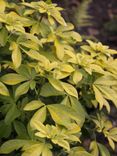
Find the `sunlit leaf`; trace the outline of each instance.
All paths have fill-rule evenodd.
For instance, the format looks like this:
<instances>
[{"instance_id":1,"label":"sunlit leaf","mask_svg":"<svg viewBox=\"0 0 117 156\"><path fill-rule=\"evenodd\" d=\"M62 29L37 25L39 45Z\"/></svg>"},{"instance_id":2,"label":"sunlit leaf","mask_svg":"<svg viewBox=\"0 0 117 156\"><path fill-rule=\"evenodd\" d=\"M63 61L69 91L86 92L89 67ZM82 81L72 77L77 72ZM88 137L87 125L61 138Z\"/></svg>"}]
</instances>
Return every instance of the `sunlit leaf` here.
<instances>
[{"instance_id":1,"label":"sunlit leaf","mask_svg":"<svg viewBox=\"0 0 117 156\"><path fill-rule=\"evenodd\" d=\"M0 83L0 94L7 96L9 96L9 92L6 86L1 82Z\"/></svg>"}]
</instances>

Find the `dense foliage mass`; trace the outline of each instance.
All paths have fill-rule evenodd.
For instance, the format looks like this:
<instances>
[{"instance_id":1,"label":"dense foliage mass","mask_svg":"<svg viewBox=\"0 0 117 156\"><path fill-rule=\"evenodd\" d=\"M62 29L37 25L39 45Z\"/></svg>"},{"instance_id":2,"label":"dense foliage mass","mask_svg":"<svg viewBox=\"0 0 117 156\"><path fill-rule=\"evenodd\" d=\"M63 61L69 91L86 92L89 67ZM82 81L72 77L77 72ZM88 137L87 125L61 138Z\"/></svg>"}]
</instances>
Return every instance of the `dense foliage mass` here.
<instances>
[{"instance_id":1,"label":"dense foliage mass","mask_svg":"<svg viewBox=\"0 0 117 156\"><path fill-rule=\"evenodd\" d=\"M110 112L110 105L112 104L117 107L117 59L114 59L113 55L117 54L117 51L111 49L107 46L103 45L99 42L95 43L89 40L85 42L79 34L73 30L74 26L71 24L65 22L60 13L62 9L55 4L49 3L42 1L28 3L24 2L15 4L2 0L0 2L0 113L0 135L1 141L0 154L7 154L16 151L12 154L16 156L18 152L23 156L61 156L65 155L74 156L100 156L110 156L110 153L104 144L103 140L98 140L98 135L102 134L107 140L113 150L117 141L117 129L109 119L108 115ZM91 141L88 149L83 148L83 142L89 137Z\"/></svg>"}]
</instances>

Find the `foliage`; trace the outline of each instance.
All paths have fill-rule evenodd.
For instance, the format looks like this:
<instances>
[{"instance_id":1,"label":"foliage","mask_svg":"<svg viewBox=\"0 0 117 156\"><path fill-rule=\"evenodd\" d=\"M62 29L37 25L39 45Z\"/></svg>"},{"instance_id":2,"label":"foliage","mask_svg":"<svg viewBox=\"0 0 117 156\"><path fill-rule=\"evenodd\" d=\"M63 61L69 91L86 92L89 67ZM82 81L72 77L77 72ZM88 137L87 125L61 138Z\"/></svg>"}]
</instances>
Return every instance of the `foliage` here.
<instances>
[{"instance_id":1,"label":"foliage","mask_svg":"<svg viewBox=\"0 0 117 156\"><path fill-rule=\"evenodd\" d=\"M104 144L98 141L98 134L103 134L105 138L107 138L112 149L116 148L114 142L117 142L117 129L108 118L108 113L110 113L110 100L117 108L117 67L117 59L113 59L113 55L117 54L117 51L111 49L107 46L103 45L99 42L95 43L91 41L82 42L82 37L72 29L75 29L73 25L65 22L60 13L62 9L55 4L42 1L27 3L23 1L23 2L16 4L1 0L0 3L0 71L0 110L1 114L0 129L0 136L2 144L0 148L0 154L8 154L15 150L21 149L22 156L48 156L57 155L82 156L99 156L110 155L108 150ZM83 142L88 138L92 140L89 151L86 151L83 147Z\"/></svg>"},{"instance_id":2,"label":"foliage","mask_svg":"<svg viewBox=\"0 0 117 156\"><path fill-rule=\"evenodd\" d=\"M91 0L83 0L80 4L75 10L75 14L74 23L77 27L83 27L92 25L91 20L90 20L92 17L93 16L89 15L88 11L90 3L93 1Z\"/></svg>"},{"instance_id":3,"label":"foliage","mask_svg":"<svg viewBox=\"0 0 117 156\"><path fill-rule=\"evenodd\" d=\"M91 26L92 24L92 20L91 22L92 17L89 12L90 5L92 2L92 0L72 0L70 1L66 0L62 0L64 1L59 1L57 2L61 4L62 7L63 5L65 9L64 14L66 20L72 22L74 24L75 28L79 30L83 27ZM58 0L54 0L55 3Z\"/></svg>"}]
</instances>

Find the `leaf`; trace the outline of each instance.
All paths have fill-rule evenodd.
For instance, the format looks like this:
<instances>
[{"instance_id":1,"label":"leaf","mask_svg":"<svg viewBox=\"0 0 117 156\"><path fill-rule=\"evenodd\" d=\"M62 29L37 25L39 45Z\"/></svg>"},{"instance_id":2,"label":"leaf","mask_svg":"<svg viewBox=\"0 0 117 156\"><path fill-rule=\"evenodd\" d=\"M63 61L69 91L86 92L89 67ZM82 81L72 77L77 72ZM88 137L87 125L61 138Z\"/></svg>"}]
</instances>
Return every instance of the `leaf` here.
<instances>
[{"instance_id":1,"label":"leaf","mask_svg":"<svg viewBox=\"0 0 117 156\"><path fill-rule=\"evenodd\" d=\"M55 20L62 25L66 26L67 25L65 21L58 10L55 8L53 9L50 10L50 11L52 18L53 16Z\"/></svg>"},{"instance_id":2,"label":"leaf","mask_svg":"<svg viewBox=\"0 0 117 156\"><path fill-rule=\"evenodd\" d=\"M1 46L5 46L6 42L7 44L8 35L8 31L3 27L0 31L0 44ZM1 0L0 2L1 3ZM0 6L1 8L1 5ZM1 11L1 10L0 9L0 11Z\"/></svg>"},{"instance_id":3,"label":"leaf","mask_svg":"<svg viewBox=\"0 0 117 156\"><path fill-rule=\"evenodd\" d=\"M13 104L7 113L5 117L5 123L8 124L12 123L15 119L19 117L21 113L19 109L17 108L15 104Z\"/></svg>"},{"instance_id":4,"label":"leaf","mask_svg":"<svg viewBox=\"0 0 117 156\"><path fill-rule=\"evenodd\" d=\"M27 131L23 123L19 121L17 121L17 120L13 122L14 127L17 134L20 138L21 140L21 138L24 139L28 138Z\"/></svg>"},{"instance_id":5,"label":"leaf","mask_svg":"<svg viewBox=\"0 0 117 156\"><path fill-rule=\"evenodd\" d=\"M17 43L16 42L12 42L10 46L10 50L12 50L12 60L15 67L15 68L19 68L21 64L22 58L21 52L19 47Z\"/></svg>"},{"instance_id":6,"label":"leaf","mask_svg":"<svg viewBox=\"0 0 117 156\"><path fill-rule=\"evenodd\" d=\"M46 118L46 112L47 114L46 110L46 107L43 107L41 108L37 111L36 111L30 121L31 128L32 126L34 129L33 122L38 121L39 121L43 123L44 122Z\"/></svg>"},{"instance_id":7,"label":"leaf","mask_svg":"<svg viewBox=\"0 0 117 156\"><path fill-rule=\"evenodd\" d=\"M64 140L59 140L57 143L57 144L65 149L69 152L70 150L70 146L68 142Z\"/></svg>"},{"instance_id":8,"label":"leaf","mask_svg":"<svg viewBox=\"0 0 117 156\"><path fill-rule=\"evenodd\" d=\"M74 29L74 25L70 23L67 23L67 26L63 26L63 25L58 26L57 30L56 31L59 36L59 33L69 31Z\"/></svg>"},{"instance_id":9,"label":"leaf","mask_svg":"<svg viewBox=\"0 0 117 156\"><path fill-rule=\"evenodd\" d=\"M6 86L1 82L0 83L0 94L4 95L5 96L9 96L9 92Z\"/></svg>"},{"instance_id":10,"label":"leaf","mask_svg":"<svg viewBox=\"0 0 117 156\"><path fill-rule=\"evenodd\" d=\"M46 146L45 144L42 152L42 156L53 156L53 155L50 149L52 148L52 145L50 144L46 144Z\"/></svg>"},{"instance_id":11,"label":"leaf","mask_svg":"<svg viewBox=\"0 0 117 156\"><path fill-rule=\"evenodd\" d=\"M62 64L60 67L61 71L68 73L72 73L75 69L70 65L66 64Z\"/></svg>"},{"instance_id":12,"label":"leaf","mask_svg":"<svg viewBox=\"0 0 117 156\"><path fill-rule=\"evenodd\" d=\"M68 127L68 126L71 122L69 117L65 115L67 114L66 113L64 109L67 108L62 105L58 106L60 105L54 104L56 105L48 105L48 107L47 107L52 117L52 118L57 124L62 125L66 127Z\"/></svg>"},{"instance_id":13,"label":"leaf","mask_svg":"<svg viewBox=\"0 0 117 156\"><path fill-rule=\"evenodd\" d=\"M96 80L94 83L94 84L99 85L105 85L103 86L107 85L108 86L117 85L117 78L116 80L113 76L109 75L104 75L106 76L102 76L97 79Z\"/></svg>"},{"instance_id":14,"label":"leaf","mask_svg":"<svg viewBox=\"0 0 117 156\"><path fill-rule=\"evenodd\" d=\"M29 154L33 156L41 156L42 151L44 147L45 146L39 143L34 143L36 144L33 144L29 146L24 146L23 151L24 151L22 155L23 156L28 156Z\"/></svg>"},{"instance_id":15,"label":"leaf","mask_svg":"<svg viewBox=\"0 0 117 156\"><path fill-rule=\"evenodd\" d=\"M75 147L73 148L72 148L68 156L95 156L87 152L84 148L80 147Z\"/></svg>"},{"instance_id":16,"label":"leaf","mask_svg":"<svg viewBox=\"0 0 117 156\"><path fill-rule=\"evenodd\" d=\"M95 156L99 156L99 152L98 145L96 141L92 141L90 145L91 154Z\"/></svg>"},{"instance_id":17,"label":"leaf","mask_svg":"<svg viewBox=\"0 0 117 156\"><path fill-rule=\"evenodd\" d=\"M88 116L85 110L79 101L74 97L70 96L70 105L77 113L78 115L79 113L79 120L80 118L79 123L80 127L82 127L85 121L85 118L88 117Z\"/></svg>"},{"instance_id":18,"label":"leaf","mask_svg":"<svg viewBox=\"0 0 117 156\"><path fill-rule=\"evenodd\" d=\"M4 13L6 5L6 4L5 0L0 0L0 13Z\"/></svg>"},{"instance_id":19,"label":"leaf","mask_svg":"<svg viewBox=\"0 0 117 156\"><path fill-rule=\"evenodd\" d=\"M95 85L93 85L93 89L95 93L96 100L99 102L100 110L103 108L104 103L104 99L101 93L98 89L98 87L97 89Z\"/></svg>"},{"instance_id":20,"label":"leaf","mask_svg":"<svg viewBox=\"0 0 117 156\"><path fill-rule=\"evenodd\" d=\"M75 110L70 107L60 104L50 104L52 105L48 105L47 107L51 115L53 120L57 123L66 127L68 127L70 125L71 121L71 119L74 120L79 124L81 122L80 119L81 119L79 115ZM66 115L67 113L67 117Z\"/></svg>"},{"instance_id":21,"label":"leaf","mask_svg":"<svg viewBox=\"0 0 117 156\"><path fill-rule=\"evenodd\" d=\"M117 99L116 92L114 90L107 86L100 85L96 85L96 86L101 92L104 96L106 98L112 101L115 105L117 108Z\"/></svg>"},{"instance_id":22,"label":"leaf","mask_svg":"<svg viewBox=\"0 0 117 156\"><path fill-rule=\"evenodd\" d=\"M7 74L3 76L0 78L2 82L8 85L15 85L22 82L27 80L27 78L23 76L18 74L10 73L11 74Z\"/></svg>"},{"instance_id":23,"label":"leaf","mask_svg":"<svg viewBox=\"0 0 117 156\"><path fill-rule=\"evenodd\" d=\"M62 86L59 80L55 79L51 77L48 78L48 79L51 85L57 90L63 92L64 91Z\"/></svg>"},{"instance_id":24,"label":"leaf","mask_svg":"<svg viewBox=\"0 0 117 156\"><path fill-rule=\"evenodd\" d=\"M1 120L0 123L0 139L4 138L8 138L10 135L12 131L12 127L11 124L7 125L8 124L5 124L4 120Z\"/></svg>"},{"instance_id":25,"label":"leaf","mask_svg":"<svg viewBox=\"0 0 117 156\"><path fill-rule=\"evenodd\" d=\"M33 59L34 59L41 62L44 61L44 62L48 62L48 59L44 56L40 54L36 51L32 50L28 51L30 52L25 52L27 55Z\"/></svg>"},{"instance_id":26,"label":"leaf","mask_svg":"<svg viewBox=\"0 0 117 156\"><path fill-rule=\"evenodd\" d=\"M101 156L110 156L109 149L108 151L107 147L99 143L98 142L99 151L100 149Z\"/></svg>"},{"instance_id":27,"label":"leaf","mask_svg":"<svg viewBox=\"0 0 117 156\"><path fill-rule=\"evenodd\" d=\"M61 82L61 84L64 89L68 94L77 98L78 98L78 94L76 89L70 84L69 83Z\"/></svg>"},{"instance_id":28,"label":"leaf","mask_svg":"<svg viewBox=\"0 0 117 156\"><path fill-rule=\"evenodd\" d=\"M60 43L60 41L56 39L54 43L56 48L56 54L58 59L62 60L64 56L64 47L62 43Z\"/></svg>"},{"instance_id":29,"label":"leaf","mask_svg":"<svg viewBox=\"0 0 117 156\"><path fill-rule=\"evenodd\" d=\"M82 39L79 33L72 31L70 32L69 32L68 36L71 35L71 36L75 41L80 42L82 41Z\"/></svg>"},{"instance_id":30,"label":"leaf","mask_svg":"<svg viewBox=\"0 0 117 156\"><path fill-rule=\"evenodd\" d=\"M112 128L109 132L109 135L117 135L117 127Z\"/></svg>"},{"instance_id":31,"label":"leaf","mask_svg":"<svg viewBox=\"0 0 117 156\"><path fill-rule=\"evenodd\" d=\"M33 145L24 146L23 149L24 152L23 152L22 156L29 156L29 154L32 156L52 156L52 154L50 150L52 148L51 144L43 143L44 142L40 143L42 142L39 142L35 143L31 144Z\"/></svg>"},{"instance_id":32,"label":"leaf","mask_svg":"<svg viewBox=\"0 0 117 156\"><path fill-rule=\"evenodd\" d=\"M109 142L109 144L114 151L115 149L115 145L113 140L109 137L107 138Z\"/></svg>"},{"instance_id":33,"label":"leaf","mask_svg":"<svg viewBox=\"0 0 117 156\"><path fill-rule=\"evenodd\" d=\"M45 133L43 134L47 134L47 129L46 128L40 121L36 120L34 121L33 121L32 125L34 128L40 132Z\"/></svg>"},{"instance_id":34,"label":"leaf","mask_svg":"<svg viewBox=\"0 0 117 156\"><path fill-rule=\"evenodd\" d=\"M38 109L46 104L44 104L44 103L39 100L34 100L25 105L24 110L26 111L30 111Z\"/></svg>"},{"instance_id":35,"label":"leaf","mask_svg":"<svg viewBox=\"0 0 117 156\"><path fill-rule=\"evenodd\" d=\"M83 76L84 75L80 74L82 73L76 70L73 74L73 82L76 84L80 81L82 80Z\"/></svg>"},{"instance_id":36,"label":"leaf","mask_svg":"<svg viewBox=\"0 0 117 156\"><path fill-rule=\"evenodd\" d=\"M0 148L0 153L3 154L8 154L15 150L17 150L23 146L28 144L28 140L25 140L17 139L15 140L10 140L6 142L3 144L2 145Z\"/></svg>"},{"instance_id":37,"label":"leaf","mask_svg":"<svg viewBox=\"0 0 117 156\"><path fill-rule=\"evenodd\" d=\"M42 87L40 93L41 96L46 97L55 96L64 95L64 92L56 90L51 84L47 83L45 83Z\"/></svg>"},{"instance_id":38,"label":"leaf","mask_svg":"<svg viewBox=\"0 0 117 156\"><path fill-rule=\"evenodd\" d=\"M15 96L17 97L27 93L29 89L30 85L30 81L26 82L22 84L18 87L17 88L15 92Z\"/></svg>"}]
</instances>

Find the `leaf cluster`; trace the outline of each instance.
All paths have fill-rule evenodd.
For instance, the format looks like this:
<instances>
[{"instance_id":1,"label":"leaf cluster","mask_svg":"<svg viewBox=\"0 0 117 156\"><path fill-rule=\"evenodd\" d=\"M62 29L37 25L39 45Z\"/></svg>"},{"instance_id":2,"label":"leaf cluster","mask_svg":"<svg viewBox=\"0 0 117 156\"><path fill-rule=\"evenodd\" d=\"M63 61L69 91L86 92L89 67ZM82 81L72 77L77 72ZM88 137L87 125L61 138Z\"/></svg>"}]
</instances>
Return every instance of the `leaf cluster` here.
<instances>
[{"instance_id":1,"label":"leaf cluster","mask_svg":"<svg viewBox=\"0 0 117 156\"><path fill-rule=\"evenodd\" d=\"M113 50L99 42L97 43L88 40L83 42L80 34L74 31L74 26L70 23L66 23L60 12L62 9L55 4L42 1L28 3L23 1L23 2L17 4L1 0L0 3L0 113L1 111L0 119L0 136L2 144L0 148L0 154L8 154L15 150L21 149L21 156L51 156L57 153L57 155L82 156L98 156L99 154L102 156L110 156L108 149L100 142L98 142L97 137L98 133L103 134L105 138L107 138L112 149L116 148L114 142L117 142L117 129L107 117L111 110L110 101L117 107L117 59L113 59L113 55L117 54L117 50ZM87 139L87 135L91 140L90 148L87 152L83 146L83 142Z\"/></svg>"}]
</instances>

